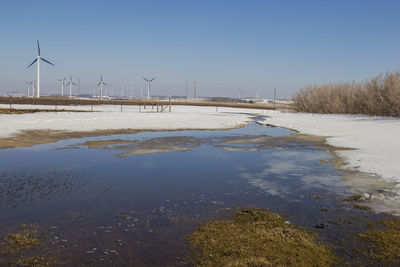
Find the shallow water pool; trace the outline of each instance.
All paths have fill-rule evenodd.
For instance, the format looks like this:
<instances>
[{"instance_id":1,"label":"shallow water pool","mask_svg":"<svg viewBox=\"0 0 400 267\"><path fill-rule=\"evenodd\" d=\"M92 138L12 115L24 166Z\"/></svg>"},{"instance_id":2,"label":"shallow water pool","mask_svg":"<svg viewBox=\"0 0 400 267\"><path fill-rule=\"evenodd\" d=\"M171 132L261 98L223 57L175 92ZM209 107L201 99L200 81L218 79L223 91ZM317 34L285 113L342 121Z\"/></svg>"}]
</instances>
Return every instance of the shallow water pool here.
<instances>
[{"instance_id":1,"label":"shallow water pool","mask_svg":"<svg viewBox=\"0 0 400 267\"><path fill-rule=\"evenodd\" d=\"M158 131L64 140L51 144L39 145L29 148L0 150L0 211L1 235L19 231L22 225L27 229L38 232L43 245L33 251L15 255L6 255L11 263L19 257L28 257L39 254L56 260L57 265L76 266L80 265L107 266L145 266L188 265L189 249L185 239L200 223L210 219L223 217L226 211L235 206L254 206L266 208L285 215L291 223L305 226L320 233L322 240L338 241L363 227L361 223L382 216L355 209L348 203L341 201L341 197L350 194L354 188L343 182L343 171L334 170L334 158L330 147L317 139L297 135L289 130L258 125L254 122L241 129L206 131ZM348 221L361 222L356 227Z\"/></svg>"}]
</instances>

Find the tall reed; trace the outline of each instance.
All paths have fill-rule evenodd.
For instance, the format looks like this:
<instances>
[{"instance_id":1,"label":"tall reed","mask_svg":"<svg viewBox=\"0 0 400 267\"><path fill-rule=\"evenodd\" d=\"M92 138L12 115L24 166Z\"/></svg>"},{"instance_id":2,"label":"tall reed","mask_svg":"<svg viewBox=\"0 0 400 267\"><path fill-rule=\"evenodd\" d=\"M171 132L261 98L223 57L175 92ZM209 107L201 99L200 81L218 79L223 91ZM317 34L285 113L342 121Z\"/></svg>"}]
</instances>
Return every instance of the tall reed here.
<instances>
[{"instance_id":1,"label":"tall reed","mask_svg":"<svg viewBox=\"0 0 400 267\"><path fill-rule=\"evenodd\" d=\"M400 72L389 72L379 75L367 81L355 83L357 82L332 83L321 85L311 85L301 89L293 95L293 110L301 112L320 113L324 114L328 113L347 114L362 114L382 116L389 116L400 117Z\"/></svg>"}]
</instances>

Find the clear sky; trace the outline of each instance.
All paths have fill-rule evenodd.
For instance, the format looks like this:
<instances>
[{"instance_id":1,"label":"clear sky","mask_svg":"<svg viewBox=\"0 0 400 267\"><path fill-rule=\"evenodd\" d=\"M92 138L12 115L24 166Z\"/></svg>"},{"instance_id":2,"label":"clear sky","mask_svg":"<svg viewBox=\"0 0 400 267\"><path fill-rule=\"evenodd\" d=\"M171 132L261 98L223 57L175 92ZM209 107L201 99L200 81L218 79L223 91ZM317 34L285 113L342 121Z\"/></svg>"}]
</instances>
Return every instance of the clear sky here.
<instances>
[{"instance_id":1,"label":"clear sky","mask_svg":"<svg viewBox=\"0 0 400 267\"><path fill-rule=\"evenodd\" d=\"M60 84L55 80L71 74L75 81L80 76L83 93L91 93L102 74L106 82L113 84L115 89L134 85L136 96L144 84L142 77L157 77L152 86L152 93L156 95L184 95L186 81L192 89L194 80L198 81L199 96L236 96L239 88L243 95L254 96L257 89L262 97L272 97L273 88L277 88L279 97L288 98L298 89L309 84L342 81L363 80L382 72L400 70L400 0L359 0L311 1L303 0L249 1L220 0L98 1L32 1L0 0L0 93L15 92L26 92L25 82L35 79L36 67L25 69L37 56L36 40L40 40L42 57L55 63L55 67L41 63L41 91L45 93L60 93Z\"/></svg>"}]
</instances>

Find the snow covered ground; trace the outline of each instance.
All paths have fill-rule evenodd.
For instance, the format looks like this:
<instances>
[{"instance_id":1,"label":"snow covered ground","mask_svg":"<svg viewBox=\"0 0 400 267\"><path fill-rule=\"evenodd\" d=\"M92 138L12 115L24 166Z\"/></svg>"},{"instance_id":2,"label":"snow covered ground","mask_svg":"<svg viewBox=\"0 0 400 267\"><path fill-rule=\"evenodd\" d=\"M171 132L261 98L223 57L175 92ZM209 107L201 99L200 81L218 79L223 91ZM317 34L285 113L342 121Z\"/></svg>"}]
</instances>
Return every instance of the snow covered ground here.
<instances>
[{"instance_id":1,"label":"snow covered ground","mask_svg":"<svg viewBox=\"0 0 400 267\"><path fill-rule=\"evenodd\" d=\"M385 180L400 183L400 120L399 118L376 117L356 115L323 115L300 113L292 113L270 112L269 117L260 123L283 127L295 130L307 134L327 137L327 143L337 147L353 148L355 150L348 150L338 151L339 156L346 162L347 168L377 175ZM392 213L396 215L400 215L400 184L395 188L391 188L382 193L374 193L371 197L371 201L370 205L374 210Z\"/></svg>"},{"instance_id":2,"label":"snow covered ground","mask_svg":"<svg viewBox=\"0 0 400 267\"><path fill-rule=\"evenodd\" d=\"M256 114L262 114L263 111L257 110L248 110L229 108L222 108L206 107L174 106L171 113L167 110L161 113L156 113L156 107L147 106L145 111L142 106L140 113L138 106L122 106L123 113L119 105L106 105L104 106L93 106L93 110L102 112L61 112L57 113L49 112L14 115L3 114L0 118L0 138L10 137L22 130L54 130L77 131L92 131L106 129L146 129L159 130L163 129L167 130L174 129L226 129L238 127L251 121L250 115L240 114L240 112L250 112ZM54 106L13 105L13 108L22 109L54 109ZM92 106L58 106L58 109L83 110L90 111ZM0 107L7 108L7 105L0 105Z\"/></svg>"},{"instance_id":3,"label":"snow covered ground","mask_svg":"<svg viewBox=\"0 0 400 267\"><path fill-rule=\"evenodd\" d=\"M377 117L354 115L323 115L300 113L292 113L270 112L270 118L265 119L262 123L288 128L307 134L327 137L328 144L338 147L353 148L355 150L349 150L339 151L339 155L344 158L349 167L360 171L379 175L382 177L393 181L400 182L400 119L396 118Z\"/></svg>"}]
</instances>

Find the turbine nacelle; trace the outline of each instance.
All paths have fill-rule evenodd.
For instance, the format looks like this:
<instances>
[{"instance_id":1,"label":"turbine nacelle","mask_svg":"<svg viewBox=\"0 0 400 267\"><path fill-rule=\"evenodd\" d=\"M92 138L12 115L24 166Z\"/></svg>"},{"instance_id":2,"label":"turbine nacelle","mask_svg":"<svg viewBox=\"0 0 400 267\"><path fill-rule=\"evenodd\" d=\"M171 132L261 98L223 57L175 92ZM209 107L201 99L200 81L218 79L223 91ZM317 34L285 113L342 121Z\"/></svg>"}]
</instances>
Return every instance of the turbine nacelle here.
<instances>
[{"instance_id":1,"label":"turbine nacelle","mask_svg":"<svg viewBox=\"0 0 400 267\"><path fill-rule=\"evenodd\" d=\"M100 84L107 86L108 86L108 84L104 82L102 76L101 77L100 81L96 86L102 85Z\"/></svg>"},{"instance_id":2,"label":"turbine nacelle","mask_svg":"<svg viewBox=\"0 0 400 267\"><path fill-rule=\"evenodd\" d=\"M155 80L156 77L151 78L153 79L148 79L144 77L142 77L145 81L149 82L153 82L151 81Z\"/></svg>"},{"instance_id":3,"label":"turbine nacelle","mask_svg":"<svg viewBox=\"0 0 400 267\"><path fill-rule=\"evenodd\" d=\"M68 83L67 81L67 86L71 85L76 86L78 85L72 81L72 77L70 74L70 79ZM64 81L66 78L65 76Z\"/></svg>"}]
</instances>

